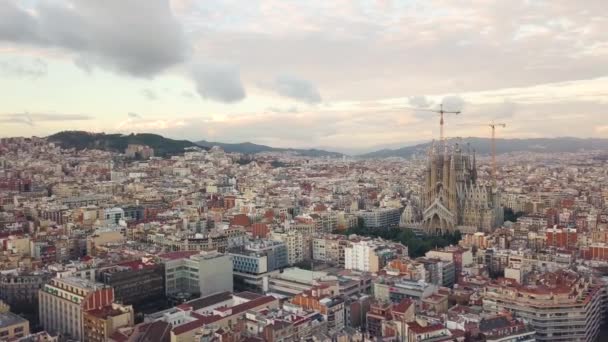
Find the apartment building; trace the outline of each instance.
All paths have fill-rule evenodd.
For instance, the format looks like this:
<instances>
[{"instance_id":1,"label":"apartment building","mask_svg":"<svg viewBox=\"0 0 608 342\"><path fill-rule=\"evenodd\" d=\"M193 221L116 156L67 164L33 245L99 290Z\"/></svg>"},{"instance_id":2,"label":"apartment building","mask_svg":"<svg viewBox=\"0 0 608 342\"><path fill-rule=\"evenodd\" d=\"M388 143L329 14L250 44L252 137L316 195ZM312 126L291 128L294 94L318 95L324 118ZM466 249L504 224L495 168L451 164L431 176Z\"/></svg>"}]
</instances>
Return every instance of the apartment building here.
<instances>
[{"instance_id":1,"label":"apartment building","mask_svg":"<svg viewBox=\"0 0 608 342\"><path fill-rule=\"evenodd\" d=\"M133 326L134 322L134 312L132 306L125 306L118 304L113 304L96 309L90 310L85 312L83 318L84 335L83 342L101 342L108 341L113 333L120 328Z\"/></svg>"},{"instance_id":2,"label":"apartment building","mask_svg":"<svg viewBox=\"0 0 608 342\"><path fill-rule=\"evenodd\" d=\"M365 227L370 228L382 228L397 227L399 224L401 216L401 211L397 208L378 208L371 210L359 211L356 216L360 217L363 221Z\"/></svg>"},{"instance_id":3,"label":"apartment building","mask_svg":"<svg viewBox=\"0 0 608 342\"><path fill-rule=\"evenodd\" d=\"M110 286L114 289L116 300L124 304L138 306L146 304L163 298L165 294L165 275L164 264L144 259L130 261L107 267L98 270L98 280L103 283ZM147 289L142 292L142 288Z\"/></svg>"},{"instance_id":4,"label":"apartment building","mask_svg":"<svg viewBox=\"0 0 608 342\"><path fill-rule=\"evenodd\" d=\"M483 296L483 308L488 311L497 313L505 311L510 312L517 318L522 319L536 330L536 341L572 341L591 342L597 340L605 306L605 285L593 277L581 275L573 271L567 270L561 270L553 273L545 273L531 285L522 286L510 280L488 284L485 288Z\"/></svg>"},{"instance_id":5,"label":"apartment building","mask_svg":"<svg viewBox=\"0 0 608 342\"><path fill-rule=\"evenodd\" d=\"M40 321L45 330L52 333L59 333L77 340L82 340L84 337L84 331L83 318L86 311L101 308L108 305L111 305L114 299L114 292L112 288L106 285L94 282L87 279L72 277L67 277L63 278L54 278L39 291L39 315Z\"/></svg>"},{"instance_id":6,"label":"apartment building","mask_svg":"<svg viewBox=\"0 0 608 342\"><path fill-rule=\"evenodd\" d=\"M273 240L282 242L286 245L287 249L287 261L289 265L293 265L301 262L305 260L305 250L307 249L306 242L304 237L301 233L293 231L283 233L273 232L271 238Z\"/></svg>"},{"instance_id":7,"label":"apartment building","mask_svg":"<svg viewBox=\"0 0 608 342\"><path fill-rule=\"evenodd\" d=\"M29 321L13 313L9 312L0 313L0 341L16 340L25 336L29 335L30 332Z\"/></svg>"},{"instance_id":8,"label":"apartment building","mask_svg":"<svg viewBox=\"0 0 608 342\"><path fill-rule=\"evenodd\" d=\"M231 257L229 255L216 252L193 252L172 252L160 255L160 259L165 267L165 290L167 295L174 295L180 293L186 293L195 294L203 296L224 291L232 291L233 287L232 269L233 269Z\"/></svg>"}]
</instances>

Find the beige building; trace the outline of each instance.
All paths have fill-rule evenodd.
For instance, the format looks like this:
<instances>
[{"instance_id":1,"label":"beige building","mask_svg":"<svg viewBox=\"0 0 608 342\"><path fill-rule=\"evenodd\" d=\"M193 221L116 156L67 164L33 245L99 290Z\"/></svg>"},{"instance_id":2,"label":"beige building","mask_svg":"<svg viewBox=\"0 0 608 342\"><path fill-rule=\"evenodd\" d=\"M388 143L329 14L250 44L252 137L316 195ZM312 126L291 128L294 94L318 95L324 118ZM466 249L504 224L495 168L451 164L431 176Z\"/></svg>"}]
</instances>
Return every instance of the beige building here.
<instances>
[{"instance_id":1,"label":"beige building","mask_svg":"<svg viewBox=\"0 0 608 342\"><path fill-rule=\"evenodd\" d=\"M110 335L120 328L133 326L134 322L134 312L132 306L125 306L118 304L112 304L101 308L90 310L85 312L83 318L84 335L83 342L100 342L109 341Z\"/></svg>"},{"instance_id":2,"label":"beige building","mask_svg":"<svg viewBox=\"0 0 608 342\"><path fill-rule=\"evenodd\" d=\"M285 233L279 233L273 232L271 236L272 240L284 242L287 248L287 257L289 265L293 265L301 262L305 260L305 256L306 242L304 238L303 234L294 231L290 231Z\"/></svg>"},{"instance_id":3,"label":"beige building","mask_svg":"<svg viewBox=\"0 0 608 342\"><path fill-rule=\"evenodd\" d=\"M87 238L86 243L87 255L93 256L96 255L96 247L109 243L120 242L124 242L126 239L120 231L116 230L104 230L102 231L97 231L92 235Z\"/></svg>"},{"instance_id":4,"label":"beige building","mask_svg":"<svg viewBox=\"0 0 608 342\"><path fill-rule=\"evenodd\" d=\"M0 313L0 341L7 341L20 338L29 335L30 331L29 325L29 321L13 313L9 312Z\"/></svg>"},{"instance_id":5,"label":"beige building","mask_svg":"<svg viewBox=\"0 0 608 342\"><path fill-rule=\"evenodd\" d=\"M73 277L67 277L65 278L54 278L39 291L39 314L40 322L46 331L53 333L59 333L63 335L74 339L81 340L84 338L84 315L86 311L98 309L112 304L114 299L114 293L111 287L85 279Z\"/></svg>"},{"instance_id":6,"label":"beige building","mask_svg":"<svg viewBox=\"0 0 608 342\"><path fill-rule=\"evenodd\" d=\"M313 238L312 243L312 258L316 261L320 261L344 267L345 263L345 258L344 250L352 244L344 235L332 235L326 234L322 236Z\"/></svg>"},{"instance_id":7,"label":"beige building","mask_svg":"<svg viewBox=\"0 0 608 342\"><path fill-rule=\"evenodd\" d=\"M25 237L11 236L5 241L6 249L14 254L24 257L31 256L30 247L30 237Z\"/></svg>"}]
</instances>

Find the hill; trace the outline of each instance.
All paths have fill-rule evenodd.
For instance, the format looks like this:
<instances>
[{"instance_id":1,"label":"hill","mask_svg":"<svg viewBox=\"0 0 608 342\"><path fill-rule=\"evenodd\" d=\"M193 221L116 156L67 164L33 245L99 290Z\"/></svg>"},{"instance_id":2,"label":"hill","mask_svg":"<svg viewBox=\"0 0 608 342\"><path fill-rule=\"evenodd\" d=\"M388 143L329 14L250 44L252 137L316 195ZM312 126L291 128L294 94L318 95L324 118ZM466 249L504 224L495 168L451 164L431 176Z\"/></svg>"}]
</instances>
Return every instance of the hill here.
<instances>
[{"instance_id":1,"label":"hill","mask_svg":"<svg viewBox=\"0 0 608 342\"><path fill-rule=\"evenodd\" d=\"M545 138L523 139L496 139L496 150L498 154L505 153L526 151L556 153L563 152L576 152L582 150L608 150L608 139L591 138L587 139L565 137L561 138ZM357 156L361 158L373 159L393 157L402 157L407 158L412 156L426 153L431 144L430 142L396 149L384 149ZM479 154L491 154L491 139L485 138L468 137L463 139L448 139L450 143L470 144L471 148L476 150Z\"/></svg>"},{"instance_id":2,"label":"hill","mask_svg":"<svg viewBox=\"0 0 608 342\"><path fill-rule=\"evenodd\" d=\"M156 156L167 156L179 154L184 152L184 148L189 147L196 146L194 143L186 140L177 140L169 139L159 135L146 133L125 135L118 134L93 133L81 131L63 131L47 137L48 140L56 143L63 148L74 148L79 150L86 149L98 149L119 152L123 152L129 144L138 144L150 146L154 149Z\"/></svg>"},{"instance_id":3,"label":"hill","mask_svg":"<svg viewBox=\"0 0 608 342\"><path fill-rule=\"evenodd\" d=\"M341 157L343 154L336 152L327 151L318 149L305 149L283 148L276 148L264 145L256 144L250 142L240 143L229 143L211 142L203 140L196 142L197 145L209 148L215 146L219 146L226 152L234 153L253 154L263 152L292 152L303 156L314 157L323 157L327 156L332 157Z\"/></svg>"}]
</instances>

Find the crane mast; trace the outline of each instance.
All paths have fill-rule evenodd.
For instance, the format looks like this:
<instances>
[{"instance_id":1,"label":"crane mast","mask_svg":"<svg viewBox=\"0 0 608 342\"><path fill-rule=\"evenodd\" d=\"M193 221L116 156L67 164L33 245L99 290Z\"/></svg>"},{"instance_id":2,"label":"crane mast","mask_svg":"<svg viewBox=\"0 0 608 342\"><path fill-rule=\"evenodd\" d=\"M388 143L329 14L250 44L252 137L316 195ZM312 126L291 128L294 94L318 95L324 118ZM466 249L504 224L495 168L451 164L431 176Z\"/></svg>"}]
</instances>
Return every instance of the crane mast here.
<instances>
[{"instance_id":1,"label":"crane mast","mask_svg":"<svg viewBox=\"0 0 608 342\"><path fill-rule=\"evenodd\" d=\"M491 135L492 169L492 181L495 188L496 184L497 170L496 163L496 135L495 131L497 126L500 127L505 128L507 124L503 123L496 123L492 122L487 125L491 128Z\"/></svg>"},{"instance_id":2,"label":"crane mast","mask_svg":"<svg viewBox=\"0 0 608 342\"><path fill-rule=\"evenodd\" d=\"M443 109L443 104L440 104L440 108L438 110L432 109L413 108L405 107L407 108L416 110L420 111L424 111L438 113L440 117L440 145L442 149L445 147L444 123L444 115L447 114L453 114L457 115L461 113L461 111L447 111Z\"/></svg>"}]
</instances>

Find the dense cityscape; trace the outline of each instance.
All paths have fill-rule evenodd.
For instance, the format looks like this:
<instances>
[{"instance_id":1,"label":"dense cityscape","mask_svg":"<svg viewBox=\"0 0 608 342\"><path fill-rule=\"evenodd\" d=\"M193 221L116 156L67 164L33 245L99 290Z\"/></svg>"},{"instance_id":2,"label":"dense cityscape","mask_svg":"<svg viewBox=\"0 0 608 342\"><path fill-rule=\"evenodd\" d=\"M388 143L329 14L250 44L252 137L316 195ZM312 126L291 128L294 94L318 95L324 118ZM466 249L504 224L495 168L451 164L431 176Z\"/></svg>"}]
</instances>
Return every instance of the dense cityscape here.
<instances>
[{"instance_id":1,"label":"dense cityscape","mask_svg":"<svg viewBox=\"0 0 608 342\"><path fill-rule=\"evenodd\" d=\"M608 342L608 4L605 0L0 0L0 342Z\"/></svg>"},{"instance_id":2,"label":"dense cityscape","mask_svg":"<svg viewBox=\"0 0 608 342\"><path fill-rule=\"evenodd\" d=\"M371 160L304 156L288 152L247 155L225 152L220 148L187 147L182 154L156 158L151 147L131 144L122 153L95 149L62 148L47 139L33 137L0 139L0 257L0 339L14 341L526 341L597 341L605 315L608 263L608 190L602 186L608 179L606 152L592 151L557 155L529 152L498 155L495 173L489 156L477 156L471 147L443 141L433 145L425 156Z\"/></svg>"}]
</instances>

